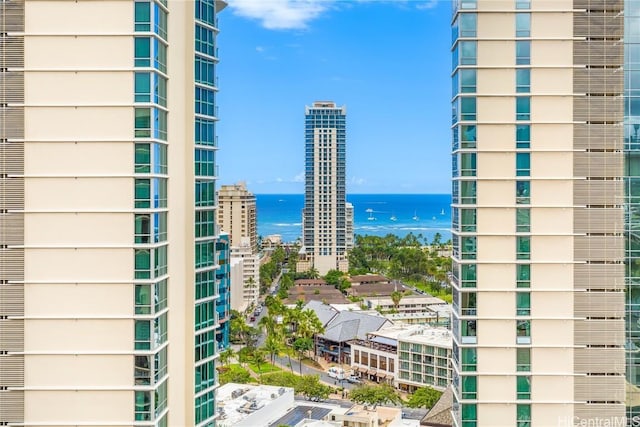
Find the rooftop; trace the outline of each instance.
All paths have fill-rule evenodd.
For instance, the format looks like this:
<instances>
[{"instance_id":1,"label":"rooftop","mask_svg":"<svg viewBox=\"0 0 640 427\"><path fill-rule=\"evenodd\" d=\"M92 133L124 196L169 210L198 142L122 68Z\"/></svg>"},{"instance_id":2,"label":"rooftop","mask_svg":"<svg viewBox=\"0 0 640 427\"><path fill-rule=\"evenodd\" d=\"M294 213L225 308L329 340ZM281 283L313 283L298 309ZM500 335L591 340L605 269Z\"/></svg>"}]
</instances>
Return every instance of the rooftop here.
<instances>
[{"instance_id":1,"label":"rooftop","mask_svg":"<svg viewBox=\"0 0 640 427\"><path fill-rule=\"evenodd\" d=\"M290 410L289 412L274 422L270 424L270 427L277 427L282 425L295 426L305 419L310 420L321 420L333 410L331 408L315 406L299 405Z\"/></svg>"},{"instance_id":2,"label":"rooftop","mask_svg":"<svg viewBox=\"0 0 640 427\"><path fill-rule=\"evenodd\" d=\"M278 399L290 399L292 407L294 394L293 388L263 385L257 385L228 383L216 389L216 402L218 407L219 417L218 425L232 426L240 422L254 413L267 406Z\"/></svg>"},{"instance_id":3,"label":"rooftop","mask_svg":"<svg viewBox=\"0 0 640 427\"><path fill-rule=\"evenodd\" d=\"M391 325L391 321L380 315L376 315L366 314L355 311L341 311L326 325L324 334L319 335L319 337L336 342L344 342L354 339L365 339L367 333L378 330L385 325Z\"/></svg>"}]
</instances>

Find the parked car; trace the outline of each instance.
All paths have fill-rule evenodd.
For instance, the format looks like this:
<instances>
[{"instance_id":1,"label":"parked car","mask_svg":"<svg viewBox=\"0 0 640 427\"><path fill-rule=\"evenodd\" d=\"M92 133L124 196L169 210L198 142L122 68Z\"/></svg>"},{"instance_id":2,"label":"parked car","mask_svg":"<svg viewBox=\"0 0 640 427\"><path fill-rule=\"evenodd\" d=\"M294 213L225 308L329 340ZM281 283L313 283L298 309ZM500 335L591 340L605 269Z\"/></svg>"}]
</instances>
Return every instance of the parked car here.
<instances>
[{"instance_id":1,"label":"parked car","mask_svg":"<svg viewBox=\"0 0 640 427\"><path fill-rule=\"evenodd\" d=\"M330 367L327 371L329 377L342 380L345 379L345 373L344 369L337 367Z\"/></svg>"},{"instance_id":2,"label":"parked car","mask_svg":"<svg viewBox=\"0 0 640 427\"><path fill-rule=\"evenodd\" d=\"M347 379L349 383L358 384L362 384L362 380L359 377L351 375L348 379Z\"/></svg>"},{"instance_id":3,"label":"parked car","mask_svg":"<svg viewBox=\"0 0 640 427\"><path fill-rule=\"evenodd\" d=\"M256 316L251 316L250 321L250 322L254 322L256 318L254 317Z\"/></svg>"}]
</instances>

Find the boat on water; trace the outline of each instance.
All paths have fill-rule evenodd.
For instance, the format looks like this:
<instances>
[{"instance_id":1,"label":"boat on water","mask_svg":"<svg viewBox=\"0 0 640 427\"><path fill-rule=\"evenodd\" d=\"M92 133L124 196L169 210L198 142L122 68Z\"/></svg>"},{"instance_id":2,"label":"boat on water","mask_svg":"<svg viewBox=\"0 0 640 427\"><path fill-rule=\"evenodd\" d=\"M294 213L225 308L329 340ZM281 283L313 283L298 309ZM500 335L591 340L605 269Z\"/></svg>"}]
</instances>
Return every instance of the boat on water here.
<instances>
[{"instance_id":1,"label":"boat on water","mask_svg":"<svg viewBox=\"0 0 640 427\"><path fill-rule=\"evenodd\" d=\"M442 209L440 215L445 215L445 211L446 210Z\"/></svg>"},{"instance_id":2,"label":"boat on water","mask_svg":"<svg viewBox=\"0 0 640 427\"><path fill-rule=\"evenodd\" d=\"M397 218L393 212L391 216L389 219L394 222L397 221Z\"/></svg>"},{"instance_id":3,"label":"boat on water","mask_svg":"<svg viewBox=\"0 0 640 427\"><path fill-rule=\"evenodd\" d=\"M369 208L365 211L369 213L369 217L367 218L369 221L373 221L377 219L373 216L373 209Z\"/></svg>"},{"instance_id":4,"label":"boat on water","mask_svg":"<svg viewBox=\"0 0 640 427\"><path fill-rule=\"evenodd\" d=\"M418 221L420 219L417 215L417 213L418 212L414 211L414 216L411 218L415 221Z\"/></svg>"}]
</instances>

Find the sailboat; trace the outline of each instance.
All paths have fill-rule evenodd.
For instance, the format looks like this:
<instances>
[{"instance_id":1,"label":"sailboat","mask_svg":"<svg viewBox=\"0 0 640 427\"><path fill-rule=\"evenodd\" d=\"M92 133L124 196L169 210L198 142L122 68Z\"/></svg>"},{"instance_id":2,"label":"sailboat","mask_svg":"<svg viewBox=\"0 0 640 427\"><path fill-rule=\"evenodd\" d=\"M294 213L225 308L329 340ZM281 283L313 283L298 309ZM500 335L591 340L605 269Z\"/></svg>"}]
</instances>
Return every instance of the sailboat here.
<instances>
[{"instance_id":1,"label":"sailboat","mask_svg":"<svg viewBox=\"0 0 640 427\"><path fill-rule=\"evenodd\" d=\"M376 219L373 215L373 209L369 209L371 208L367 209L366 208L366 212L370 213L369 214L369 217L367 219L370 221L376 220Z\"/></svg>"},{"instance_id":2,"label":"sailboat","mask_svg":"<svg viewBox=\"0 0 640 427\"><path fill-rule=\"evenodd\" d=\"M418 215L417 217L417 213L418 212L414 211L414 216L411 218L415 221L418 221L419 219Z\"/></svg>"},{"instance_id":3,"label":"sailboat","mask_svg":"<svg viewBox=\"0 0 640 427\"><path fill-rule=\"evenodd\" d=\"M397 221L397 218L393 212L390 218L390 220L394 222Z\"/></svg>"},{"instance_id":4,"label":"sailboat","mask_svg":"<svg viewBox=\"0 0 640 427\"><path fill-rule=\"evenodd\" d=\"M440 215L445 215L445 211L446 210L442 209Z\"/></svg>"}]
</instances>

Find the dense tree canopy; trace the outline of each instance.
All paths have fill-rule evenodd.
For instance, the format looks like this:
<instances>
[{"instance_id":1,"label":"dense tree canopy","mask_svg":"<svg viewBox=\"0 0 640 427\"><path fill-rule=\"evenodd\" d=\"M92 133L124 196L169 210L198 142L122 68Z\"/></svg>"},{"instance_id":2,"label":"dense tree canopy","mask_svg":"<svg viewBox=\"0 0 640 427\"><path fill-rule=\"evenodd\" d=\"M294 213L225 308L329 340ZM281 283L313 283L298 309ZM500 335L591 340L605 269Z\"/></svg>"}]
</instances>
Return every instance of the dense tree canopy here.
<instances>
[{"instance_id":1,"label":"dense tree canopy","mask_svg":"<svg viewBox=\"0 0 640 427\"><path fill-rule=\"evenodd\" d=\"M424 387L416 390L409 398L406 403L407 406L413 408L424 408L431 409L439 399L442 393L441 392L429 387Z\"/></svg>"},{"instance_id":2,"label":"dense tree canopy","mask_svg":"<svg viewBox=\"0 0 640 427\"><path fill-rule=\"evenodd\" d=\"M351 390L349 394L350 399L357 403L372 405L381 405L389 403L393 404L402 402L402 400L393 387L387 384L382 384L380 385L365 385L357 387Z\"/></svg>"}]
</instances>

